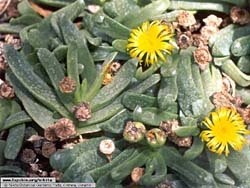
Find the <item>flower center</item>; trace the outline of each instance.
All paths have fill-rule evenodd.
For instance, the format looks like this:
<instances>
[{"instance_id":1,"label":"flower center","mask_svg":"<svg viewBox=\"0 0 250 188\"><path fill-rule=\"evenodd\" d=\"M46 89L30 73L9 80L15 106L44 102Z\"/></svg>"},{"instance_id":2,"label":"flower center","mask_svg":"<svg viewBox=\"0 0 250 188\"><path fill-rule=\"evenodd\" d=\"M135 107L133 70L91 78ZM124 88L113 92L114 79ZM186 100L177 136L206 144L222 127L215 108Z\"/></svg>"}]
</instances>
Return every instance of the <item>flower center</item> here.
<instances>
[{"instance_id":1,"label":"flower center","mask_svg":"<svg viewBox=\"0 0 250 188\"><path fill-rule=\"evenodd\" d=\"M227 141L232 139L237 133L235 129L235 127L231 122L223 120L221 120L220 124L214 126L213 131L215 135L218 139L219 140L222 142L227 142Z\"/></svg>"},{"instance_id":2,"label":"flower center","mask_svg":"<svg viewBox=\"0 0 250 188\"><path fill-rule=\"evenodd\" d=\"M139 38L139 47L142 51L146 51L150 53L154 52L159 49L159 40L155 34L155 33L151 31L151 29L148 30L148 31L142 34Z\"/></svg>"}]
</instances>

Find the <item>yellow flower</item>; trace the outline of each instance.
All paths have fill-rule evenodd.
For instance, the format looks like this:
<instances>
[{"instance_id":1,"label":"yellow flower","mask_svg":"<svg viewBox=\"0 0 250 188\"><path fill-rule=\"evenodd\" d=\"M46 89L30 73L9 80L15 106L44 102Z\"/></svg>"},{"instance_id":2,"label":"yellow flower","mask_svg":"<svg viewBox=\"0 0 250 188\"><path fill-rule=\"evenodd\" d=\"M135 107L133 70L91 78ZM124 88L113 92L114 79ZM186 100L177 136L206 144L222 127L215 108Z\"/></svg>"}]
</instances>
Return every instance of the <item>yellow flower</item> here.
<instances>
[{"instance_id":1,"label":"yellow flower","mask_svg":"<svg viewBox=\"0 0 250 188\"><path fill-rule=\"evenodd\" d=\"M206 117L202 123L210 130L203 130L200 135L200 136L202 140L207 142L207 147L213 152L217 152L215 153L222 154L224 151L227 157L229 153L229 149L228 145L230 145L234 150L239 151L242 149L243 144L247 144L247 140L244 135L250 134L249 133L249 132L244 124L244 120L242 118L239 113L238 114L235 110L231 110L226 108L221 108L215 112L211 112L208 117Z\"/></svg>"},{"instance_id":2,"label":"yellow flower","mask_svg":"<svg viewBox=\"0 0 250 188\"><path fill-rule=\"evenodd\" d=\"M166 61L163 52L170 54L172 49L173 49L173 45L172 45L167 42L173 37L172 29L168 26L163 24L158 20L156 20L151 23L147 22L144 22L141 27L136 28L138 29L133 29L128 40L128 43L127 48L130 54L133 58L137 57L141 63L144 60L147 66L158 62L158 56L163 62Z\"/></svg>"}]
</instances>

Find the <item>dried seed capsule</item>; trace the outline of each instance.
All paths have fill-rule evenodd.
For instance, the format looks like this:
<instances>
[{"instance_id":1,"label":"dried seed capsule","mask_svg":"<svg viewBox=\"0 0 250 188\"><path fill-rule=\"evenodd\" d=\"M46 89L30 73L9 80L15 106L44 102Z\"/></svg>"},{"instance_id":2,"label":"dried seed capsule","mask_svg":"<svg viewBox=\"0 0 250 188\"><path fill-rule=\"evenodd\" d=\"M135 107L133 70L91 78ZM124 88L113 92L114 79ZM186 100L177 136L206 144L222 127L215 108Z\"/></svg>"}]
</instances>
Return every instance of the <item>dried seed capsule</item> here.
<instances>
[{"instance_id":1,"label":"dried seed capsule","mask_svg":"<svg viewBox=\"0 0 250 188\"><path fill-rule=\"evenodd\" d=\"M72 78L68 77L64 77L64 79L62 81L61 80L59 85L61 92L66 93L71 93L75 90L76 86L76 84L74 80Z\"/></svg>"},{"instance_id":2,"label":"dried seed capsule","mask_svg":"<svg viewBox=\"0 0 250 188\"><path fill-rule=\"evenodd\" d=\"M198 31L200 29L201 25L200 21L197 21L196 23L188 27L188 31L193 32Z\"/></svg>"},{"instance_id":3,"label":"dried seed capsule","mask_svg":"<svg viewBox=\"0 0 250 188\"><path fill-rule=\"evenodd\" d=\"M223 20L221 20L223 19L212 14L207 17L208 18L203 19L203 22L208 26L219 27L221 24Z\"/></svg>"},{"instance_id":4,"label":"dried seed capsule","mask_svg":"<svg viewBox=\"0 0 250 188\"><path fill-rule=\"evenodd\" d=\"M230 14L231 20L234 22L232 23L237 23L242 25L250 23L250 16L249 12L245 9L238 7L235 6L234 8L233 6L230 12Z\"/></svg>"},{"instance_id":5,"label":"dried seed capsule","mask_svg":"<svg viewBox=\"0 0 250 188\"><path fill-rule=\"evenodd\" d=\"M193 41L192 34L190 31L189 31L182 33L178 33L177 36L177 44L180 48L185 49L192 45Z\"/></svg>"},{"instance_id":6,"label":"dried seed capsule","mask_svg":"<svg viewBox=\"0 0 250 188\"><path fill-rule=\"evenodd\" d=\"M66 118L62 118L60 119L54 124L55 128L54 126L56 136L62 140L68 139L70 137L76 134L76 131L75 126L72 121Z\"/></svg>"},{"instance_id":7,"label":"dried seed capsule","mask_svg":"<svg viewBox=\"0 0 250 188\"><path fill-rule=\"evenodd\" d=\"M74 106L72 110L72 111L74 114L75 118L79 121L86 121L91 118L91 112L90 105L87 103L83 102L81 103L77 106Z\"/></svg>"},{"instance_id":8,"label":"dried seed capsule","mask_svg":"<svg viewBox=\"0 0 250 188\"><path fill-rule=\"evenodd\" d=\"M194 16L192 16L194 15L186 11L181 12L178 16L177 19L177 20L179 24L180 25L184 27L187 27L195 24L196 22L196 20Z\"/></svg>"},{"instance_id":9,"label":"dried seed capsule","mask_svg":"<svg viewBox=\"0 0 250 188\"><path fill-rule=\"evenodd\" d=\"M243 100L241 96L235 96L233 100L233 104L237 107L239 107L243 104Z\"/></svg>"},{"instance_id":10,"label":"dried seed capsule","mask_svg":"<svg viewBox=\"0 0 250 188\"><path fill-rule=\"evenodd\" d=\"M14 90L12 86L7 82L5 82L1 84L0 87L0 99L1 97L3 98L10 99L14 97L15 96L14 94Z\"/></svg>"},{"instance_id":11,"label":"dried seed capsule","mask_svg":"<svg viewBox=\"0 0 250 188\"><path fill-rule=\"evenodd\" d=\"M55 132L55 126L53 125L51 125L45 129L44 132L44 136L47 140L52 141L57 141L58 139L58 138Z\"/></svg>"},{"instance_id":12,"label":"dried seed capsule","mask_svg":"<svg viewBox=\"0 0 250 188\"><path fill-rule=\"evenodd\" d=\"M228 93L230 93L230 91L235 89L235 85L236 86L234 81L227 75L223 73L222 84L222 91Z\"/></svg>"},{"instance_id":13,"label":"dried seed capsule","mask_svg":"<svg viewBox=\"0 0 250 188\"><path fill-rule=\"evenodd\" d=\"M43 141L42 148L42 155L47 158L49 158L52 154L56 152L56 147L54 143L45 141L44 143Z\"/></svg>"},{"instance_id":14,"label":"dried seed capsule","mask_svg":"<svg viewBox=\"0 0 250 188\"><path fill-rule=\"evenodd\" d=\"M164 131L168 139L169 140L177 145L181 147L190 147L192 143L192 137L179 137L175 134L175 130L179 128L179 122L176 120L172 120L174 121L167 121L161 122L160 127L160 129Z\"/></svg>"},{"instance_id":15,"label":"dried seed capsule","mask_svg":"<svg viewBox=\"0 0 250 188\"><path fill-rule=\"evenodd\" d=\"M21 161L25 163L32 163L34 162L36 158L36 154L35 153L32 149L27 149L27 148L23 150L21 156Z\"/></svg>"},{"instance_id":16,"label":"dried seed capsule","mask_svg":"<svg viewBox=\"0 0 250 188\"><path fill-rule=\"evenodd\" d=\"M5 37L5 42L8 44L14 45L12 46L16 49L20 49L21 47L21 40L19 38L12 36L14 35L7 34Z\"/></svg>"},{"instance_id":17,"label":"dried seed capsule","mask_svg":"<svg viewBox=\"0 0 250 188\"><path fill-rule=\"evenodd\" d=\"M194 34L192 35L193 39L193 45L198 47L205 46L208 44L208 40L201 36L203 35L200 34Z\"/></svg>"},{"instance_id":18,"label":"dried seed capsule","mask_svg":"<svg viewBox=\"0 0 250 188\"><path fill-rule=\"evenodd\" d=\"M212 59L212 57L207 46L201 46L195 50L193 54L195 61L198 65L199 65L200 69L204 70Z\"/></svg>"},{"instance_id":19,"label":"dried seed capsule","mask_svg":"<svg viewBox=\"0 0 250 188\"><path fill-rule=\"evenodd\" d=\"M174 135L173 130L175 128L179 127L179 122L176 120L172 120L174 121L162 121L160 124L160 129L164 131L167 137L170 137Z\"/></svg>"},{"instance_id":20,"label":"dried seed capsule","mask_svg":"<svg viewBox=\"0 0 250 188\"><path fill-rule=\"evenodd\" d=\"M200 34L201 32L202 37L206 39L207 40L209 40L211 36L218 32L220 30L216 27L212 26L203 26L201 29Z\"/></svg>"},{"instance_id":21,"label":"dried seed capsule","mask_svg":"<svg viewBox=\"0 0 250 188\"><path fill-rule=\"evenodd\" d=\"M166 140L166 136L164 132L165 131L161 131L163 130L156 128L154 128L150 130L146 133L146 136L147 142L150 146L155 147L159 147L165 144Z\"/></svg>"},{"instance_id":22,"label":"dried seed capsule","mask_svg":"<svg viewBox=\"0 0 250 188\"><path fill-rule=\"evenodd\" d=\"M143 139L146 132L146 128L145 127L142 123L138 122L134 122L130 121L126 124L123 134L124 139L130 142L138 142L142 140Z\"/></svg>"},{"instance_id":23,"label":"dried seed capsule","mask_svg":"<svg viewBox=\"0 0 250 188\"><path fill-rule=\"evenodd\" d=\"M250 122L250 106L249 106L245 108L237 108L237 110L243 119L246 124L249 124Z\"/></svg>"},{"instance_id":24,"label":"dried seed capsule","mask_svg":"<svg viewBox=\"0 0 250 188\"><path fill-rule=\"evenodd\" d=\"M144 168L141 168L137 167L133 169L131 173L131 178L134 183L138 184L140 180L140 179L144 174Z\"/></svg>"},{"instance_id":25,"label":"dried seed capsule","mask_svg":"<svg viewBox=\"0 0 250 188\"><path fill-rule=\"evenodd\" d=\"M225 107L231 109L235 109L233 102L232 104L233 98L229 93L225 92L217 92L215 93L214 93L212 97L212 101L216 108L219 109L223 107Z\"/></svg>"},{"instance_id":26,"label":"dried seed capsule","mask_svg":"<svg viewBox=\"0 0 250 188\"><path fill-rule=\"evenodd\" d=\"M177 137L174 139L172 139L172 143L173 142L180 147L190 147L192 144L192 137Z\"/></svg>"},{"instance_id":27,"label":"dried seed capsule","mask_svg":"<svg viewBox=\"0 0 250 188\"><path fill-rule=\"evenodd\" d=\"M112 62L110 66L110 71L112 75L114 75L118 72L121 67L121 64L118 62Z\"/></svg>"}]
</instances>

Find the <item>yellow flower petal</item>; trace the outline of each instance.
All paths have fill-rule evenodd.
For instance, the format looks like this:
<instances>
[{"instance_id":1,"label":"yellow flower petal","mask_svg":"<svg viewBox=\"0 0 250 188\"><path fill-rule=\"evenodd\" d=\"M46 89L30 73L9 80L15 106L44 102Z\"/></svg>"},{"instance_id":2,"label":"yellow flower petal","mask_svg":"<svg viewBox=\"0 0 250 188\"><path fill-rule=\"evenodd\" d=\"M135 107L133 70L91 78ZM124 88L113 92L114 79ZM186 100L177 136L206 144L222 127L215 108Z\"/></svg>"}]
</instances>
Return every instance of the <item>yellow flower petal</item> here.
<instances>
[{"instance_id":1,"label":"yellow flower petal","mask_svg":"<svg viewBox=\"0 0 250 188\"><path fill-rule=\"evenodd\" d=\"M207 147L213 152L217 152L215 153L221 154L224 152L227 157L229 153L230 153L229 148L230 145L233 150L239 151L242 149L243 145L247 143L247 139L246 139L245 135L249 134L249 131L247 130L243 120L239 113L238 114L235 110L231 110L226 108L222 108L214 112L209 113L208 117L205 118L202 123L209 129L207 130L203 130L200 134L200 136L203 141L207 142Z\"/></svg>"},{"instance_id":2,"label":"yellow flower petal","mask_svg":"<svg viewBox=\"0 0 250 188\"><path fill-rule=\"evenodd\" d=\"M159 58L163 61L165 61L166 60L164 56L163 52L170 53L171 53L171 51L174 47L173 45L169 44L169 40L171 40L173 36L173 33L169 32L172 30L166 25L162 25L160 21L156 20L150 23L148 22L144 22L141 27L137 27L136 29L132 29L132 31L128 40L127 50L128 50L132 58L137 57L141 62L145 62L146 65L157 63Z\"/></svg>"}]
</instances>

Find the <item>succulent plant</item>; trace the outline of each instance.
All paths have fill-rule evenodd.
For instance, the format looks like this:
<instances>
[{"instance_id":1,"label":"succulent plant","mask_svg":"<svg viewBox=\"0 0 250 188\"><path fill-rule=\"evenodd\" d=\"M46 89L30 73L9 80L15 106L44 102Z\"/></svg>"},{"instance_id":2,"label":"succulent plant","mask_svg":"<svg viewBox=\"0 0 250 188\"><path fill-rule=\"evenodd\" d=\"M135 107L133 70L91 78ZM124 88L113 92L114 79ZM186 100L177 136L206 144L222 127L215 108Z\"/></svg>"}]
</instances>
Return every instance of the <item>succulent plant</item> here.
<instances>
[{"instance_id":1,"label":"succulent plant","mask_svg":"<svg viewBox=\"0 0 250 188\"><path fill-rule=\"evenodd\" d=\"M28 123L38 125L44 130L45 138L52 142L69 139L83 134L99 132L86 141L79 143L68 149L63 149L48 155L51 167L63 174L60 181L69 182L95 182L98 187L123 187L127 178L135 168L144 169L135 183L142 187L161 187L169 185L175 188L192 187L247 187L250 182L248 169L250 168L249 149L244 136L248 133L246 125L249 110L244 106L250 103L248 94L250 82L248 67L249 57L249 27L232 24L219 30L221 20L214 16L204 19L205 26L201 30L201 36L193 35L201 26L195 22L194 12L181 10L211 10L228 14L235 4L246 8L247 0L236 1L226 0L220 2L180 1L159 0L153 1L116 0L106 1L99 0L53 1L37 0L33 2L61 8L43 19L31 7L30 1L24 0L18 5L21 16L11 20L10 24L0 25L0 31L9 33L19 33L23 45L19 50L9 45L4 46L5 56L9 67L6 73L6 78L14 89L16 99L0 99L0 130L10 129L7 141L0 141L0 164L5 164L4 159L16 160L21 149ZM230 123L231 127L238 126L240 121L241 127L229 135L241 139L232 141L226 137L220 142L215 142L209 137L210 133L215 137L224 133L220 126L221 114L228 119L233 115L235 121ZM0 177L4 171L13 176L26 176L21 168L6 165L0 167ZM191 40L183 45L183 40L177 41L180 48L172 49L176 44L173 38L174 29L178 30L178 35ZM100 10L92 14L88 5L98 3ZM111 69L113 61L118 61L120 68L113 73ZM226 85L224 73L236 83L237 87L232 84ZM221 111L215 108L226 105L235 108L233 112L227 108ZM236 101L235 92L243 97L243 102ZM155 38L153 45L162 42L160 46L149 46L151 38ZM190 46L196 36L198 48ZM81 24L75 24L76 18L82 18ZM179 21L179 25L169 25L171 21ZM214 35L210 36L208 31L218 31ZM213 101L214 93L221 94ZM239 59L237 65L232 60ZM225 150L227 156L221 154ZM217 20L215 25L213 19ZM206 147L204 141L208 142ZM242 49L238 49L239 44ZM212 129L216 125L216 130Z\"/></svg>"}]
</instances>

